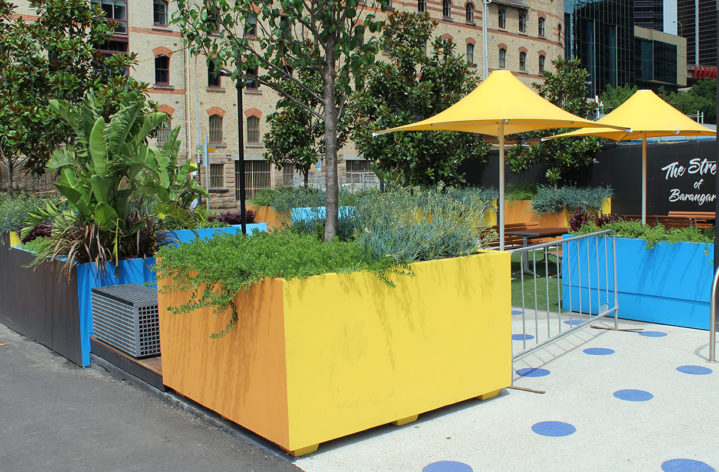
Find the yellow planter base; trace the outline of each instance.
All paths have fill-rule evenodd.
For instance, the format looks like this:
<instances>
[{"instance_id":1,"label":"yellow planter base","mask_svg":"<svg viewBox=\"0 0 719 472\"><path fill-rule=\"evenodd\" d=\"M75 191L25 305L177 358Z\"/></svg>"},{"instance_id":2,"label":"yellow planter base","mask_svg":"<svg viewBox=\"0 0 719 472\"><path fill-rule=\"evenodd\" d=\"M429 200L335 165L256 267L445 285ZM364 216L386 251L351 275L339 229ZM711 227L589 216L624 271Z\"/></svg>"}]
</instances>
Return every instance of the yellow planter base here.
<instances>
[{"instance_id":1,"label":"yellow planter base","mask_svg":"<svg viewBox=\"0 0 719 472\"><path fill-rule=\"evenodd\" d=\"M9 235L10 242L10 246L13 247L21 245L22 242L19 236L16 232L10 232Z\"/></svg>"},{"instance_id":2,"label":"yellow planter base","mask_svg":"<svg viewBox=\"0 0 719 472\"><path fill-rule=\"evenodd\" d=\"M419 414L483 395L492 395L511 384L510 253L492 251L474 256L412 264L414 276L391 276L396 288L388 287L373 273L329 274L294 280L267 279L235 298L239 319L233 331L218 339L210 339L209 334L223 330L230 314L218 315L204 309L188 315L172 315L165 308L187 302L187 293L162 294L165 281L159 281L160 330L164 384L297 455L312 452L320 443L392 422L399 425L415 420Z\"/></svg>"}]
</instances>

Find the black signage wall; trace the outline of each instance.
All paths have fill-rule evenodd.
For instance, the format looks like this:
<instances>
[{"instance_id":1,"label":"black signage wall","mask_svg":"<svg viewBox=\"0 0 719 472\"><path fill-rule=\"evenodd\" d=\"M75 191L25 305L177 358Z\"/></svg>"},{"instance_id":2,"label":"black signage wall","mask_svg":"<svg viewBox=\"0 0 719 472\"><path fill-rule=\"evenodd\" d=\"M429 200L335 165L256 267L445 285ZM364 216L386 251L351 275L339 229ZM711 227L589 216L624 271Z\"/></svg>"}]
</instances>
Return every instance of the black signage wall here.
<instances>
[{"instance_id":1,"label":"black signage wall","mask_svg":"<svg viewBox=\"0 0 719 472\"><path fill-rule=\"evenodd\" d=\"M670 210L696 211L714 211L715 198L716 144L714 140L647 144L647 215L667 215ZM597 156L599 163L584 174L577 174L573 179L581 186L610 185L614 191L612 213L637 215L641 213L641 190L642 186L641 163L641 143L609 143ZM466 163L462 168L469 185L498 188L498 153L493 151L488 154L486 163ZM545 168L538 166L518 175L512 174L507 165L506 174L506 185L537 183L546 185Z\"/></svg>"}]
</instances>

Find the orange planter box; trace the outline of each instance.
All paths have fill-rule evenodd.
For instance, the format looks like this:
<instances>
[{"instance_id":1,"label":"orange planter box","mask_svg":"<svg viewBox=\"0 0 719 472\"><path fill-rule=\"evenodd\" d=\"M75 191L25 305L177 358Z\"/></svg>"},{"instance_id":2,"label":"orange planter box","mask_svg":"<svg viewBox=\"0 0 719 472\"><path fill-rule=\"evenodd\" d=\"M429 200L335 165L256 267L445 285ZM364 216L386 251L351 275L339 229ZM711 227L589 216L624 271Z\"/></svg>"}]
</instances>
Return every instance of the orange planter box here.
<instances>
[{"instance_id":1,"label":"orange planter box","mask_svg":"<svg viewBox=\"0 0 719 472\"><path fill-rule=\"evenodd\" d=\"M287 225L289 225L290 221L289 215L276 212L271 206L246 205L248 210L252 210L255 214L255 222L262 222L267 223L267 230L280 229Z\"/></svg>"}]
</instances>

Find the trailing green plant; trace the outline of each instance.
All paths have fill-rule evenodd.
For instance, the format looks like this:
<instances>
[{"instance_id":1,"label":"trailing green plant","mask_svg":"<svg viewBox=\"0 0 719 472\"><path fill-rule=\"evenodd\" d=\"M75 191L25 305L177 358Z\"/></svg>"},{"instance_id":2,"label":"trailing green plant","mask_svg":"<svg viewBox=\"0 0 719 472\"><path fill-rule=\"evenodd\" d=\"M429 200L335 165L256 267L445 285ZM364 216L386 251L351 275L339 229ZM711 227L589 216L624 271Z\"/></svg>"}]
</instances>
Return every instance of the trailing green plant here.
<instances>
[{"instance_id":1,"label":"trailing green plant","mask_svg":"<svg viewBox=\"0 0 719 472\"><path fill-rule=\"evenodd\" d=\"M612 189L608 187L579 188L573 187L552 187L544 186L538 188L537 192L532 201L532 206L535 212L539 215L558 212L566 208L570 210L581 209L585 211L592 210L596 211L600 209L606 199L611 197L613 193Z\"/></svg>"},{"instance_id":2,"label":"trailing green plant","mask_svg":"<svg viewBox=\"0 0 719 472\"><path fill-rule=\"evenodd\" d=\"M614 231L618 237L638 239L642 239L647 243L646 248L650 249L660 242L665 242L671 244L679 242L714 243L714 229L700 229L693 227L667 229L663 225L659 224L653 227L634 220L628 221L619 220L621 221L610 222L605 224L600 228L593 222L589 222L585 224L577 231L573 233L579 235L609 229Z\"/></svg>"},{"instance_id":3,"label":"trailing green plant","mask_svg":"<svg viewBox=\"0 0 719 472\"><path fill-rule=\"evenodd\" d=\"M241 290L247 290L265 278L280 278L289 279L304 278L329 272L348 273L368 270L377 274L385 283L392 285L390 274L410 274L408 267L389 257L374 258L365 250L354 242L343 242L334 240L326 244L314 236L291 231L281 231L269 233L258 233L252 236L234 235L219 236L208 240L198 240L175 247L166 246L160 249L157 267L158 279L170 280L162 291L169 293L180 291L191 293L191 298L185 305L167 307L174 314L189 313L202 307L211 307L215 313L222 313L229 308L233 312L223 332L213 333L213 337L222 336L235 326L238 316L233 300Z\"/></svg>"},{"instance_id":4,"label":"trailing green plant","mask_svg":"<svg viewBox=\"0 0 719 472\"><path fill-rule=\"evenodd\" d=\"M355 236L357 243L375 258L388 257L403 263L467 255L487 246L496 235L488 229L485 223L486 215L492 204L481 198L479 192L473 194L468 191L462 192L441 188L435 189L425 189L415 188L398 190L393 192L373 194L362 200L357 207Z\"/></svg>"},{"instance_id":5,"label":"trailing green plant","mask_svg":"<svg viewBox=\"0 0 719 472\"><path fill-rule=\"evenodd\" d=\"M46 251L48 246L52 244L52 240L50 237L40 236L29 241L21 243L21 248L31 252L38 253Z\"/></svg>"},{"instance_id":6,"label":"trailing green plant","mask_svg":"<svg viewBox=\"0 0 719 472\"><path fill-rule=\"evenodd\" d=\"M179 166L177 160L179 127L172 130L166 143L160 148L147 145L147 139L167 118L166 114L149 111L143 95L139 93L126 95L118 112L106 123L93 93L89 92L79 106L73 107L67 102L51 100L51 107L75 132L75 144L57 148L48 162L48 170L59 172L59 181L54 184L69 207L65 209L52 202L29 214L27 224L21 232L24 238L39 222L53 220L52 244L35 258L38 263L50 258L65 258L64 270L68 273L75 263L94 262L104 269L106 261L114 263L116 268L120 259L152 256L164 241L162 221L169 217L179 222L188 217L190 202L207 193L189 176L195 166L189 162Z\"/></svg>"}]
</instances>

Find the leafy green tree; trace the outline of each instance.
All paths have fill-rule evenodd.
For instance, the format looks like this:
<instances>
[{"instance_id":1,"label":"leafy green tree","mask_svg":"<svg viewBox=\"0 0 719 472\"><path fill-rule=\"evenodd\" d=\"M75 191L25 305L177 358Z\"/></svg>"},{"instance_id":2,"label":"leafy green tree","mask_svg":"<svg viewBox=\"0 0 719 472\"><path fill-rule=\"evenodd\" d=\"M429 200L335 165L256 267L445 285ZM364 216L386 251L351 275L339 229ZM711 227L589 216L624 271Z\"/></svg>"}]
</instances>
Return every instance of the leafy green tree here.
<instances>
[{"instance_id":1,"label":"leafy green tree","mask_svg":"<svg viewBox=\"0 0 719 472\"><path fill-rule=\"evenodd\" d=\"M516 146L506 154L513 172L522 172L537 164L544 163L548 165L546 177L555 186L562 182L571 183L573 173L587 168L596 163L595 153L601 149L601 138L587 137L589 138L566 138L551 140L528 146ZM589 117L596 109L595 103L587 100L587 84L588 74L578 59L558 59L553 62L555 72L544 71L544 82L532 84L539 95L567 111L581 117ZM524 134L525 139L536 139L572 130L559 130L553 129Z\"/></svg>"},{"instance_id":2,"label":"leafy green tree","mask_svg":"<svg viewBox=\"0 0 719 472\"><path fill-rule=\"evenodd\" d=\"M363 69L364 84L354 95L350 106L354 125L353 138L358 150L368 159L374 161L379 174L399 175L402 185L432 185L438 183L457 184L463 181L458 169L461 163L470 159L482 159L490 147L476 135L447 131L398 133L373 137L372 133L378 130L408 124L434 115L449 107L474 89L479 81L470 63L455 52L455 43L432 35L437 24L427 14L419 15L412 13L391 13L388 18L380 42L387 59L367 66ZM431 51L426 45L431 40Z\"/></svg>"},{"instance_id":3,"label":"leafy green tree","mask_svg":"<svg viewBox=\"0 0 719 472\"><path fill-rule=\"evenodd\" d=\"M337 161L338 139L337 135L338 123L344 114L351 87L363 64L373 61L377 50L376 40L366 37L367 32L377 32L382 25L372 11L387 9L388 0L347 0L340 2L332 0L237 0L233 2L199 2L191 4L186 0L178 0L179 10L175 20L181 26L183 34L193 53L203 53L220 65L233 67L233 77L265 85L282 94L289 90L281 84L281 79L291 81L305 93L312 97L317 106L313 108L299 97L285 93L286 98L293 101L323 122L324 128L326 183L326 206L327 218L324 238L327 242L336 236L338 219L338 174ZM295 76L292 72L301 70L319 74L322 79L322 93L318 94Z\"/></svg>"},{"instance_id":4,"label":"leafy green tree","mask_svg":"<svg viewBox=\"0 0 719 472\"><path fill-rule=\"evenodd\" d=\"M637 86L631 87L627 84L618 87L614 87L610 84L602 94L600 99L604 107L604 112L608 113L620 106L638 90Z\"/></svg>"},{"instance_id":5,"label":"leafy green tree","mask_svg":"<svg viewBox=\"0 0 719 472\"><path fill-rule=\"evenodd\" d=\"M689 90L669 93L660 90L659 95L670 104L681 111L686 114L694 114L699 111L704 113L705 122L716 123L717 87L717 83L716 79L704 79L696 82Z\"/></svg>"},{"instance_id":6,"label":"leafy green tree","mask_svg":"<svg viewBox=\"0 0 719 472\"><path fill-rule=\"evenodd\" d=\"M323 121L309 111L318 107L315 97L322 94L322 79L319 74L305 71L299 71L298 78L306 87L315 91L314 95L306 93L304 88L299 86L293 81L281 79L277 85L283 92L276 106L276 111L267 116L267 121L270 125L270 131L264 135L264 143L267 150L264 156L267 161L273 164L279 169L290 165L302 173L305 187L307 187L310 168L325 154ZM337 148L341 149L348 137L347 114L343 114L338 123ZM294 99L286 98L290 96L304 103L300 106Z\"/></svg>"},{"instance_id":7,"label":"leafy green tree","mask_svg":"<svg viewBox=\"0 0 719 472\"><path fill-rule=\"evenodd\" d=\"M67 124L50 112L48 105L51 99L59 99L79 104L87 90L94 89L103 115L107 118L118 109L118 105L123 96L134 91L141 90L145 87L126 75L125 71L132 65L134 57L120 54L106 57L96 49L106 41L113 28L106 20L102 11L84 0L29 0L30 7L36 10L38 18L30 23L14 13L16 7L5 0L0 0L0 115L0 162L8 168L8 188L11 193L16 172L21 167L41 174L52 151L58 144L67 142L72 133Z\"/></svg>"}]
</instances>

